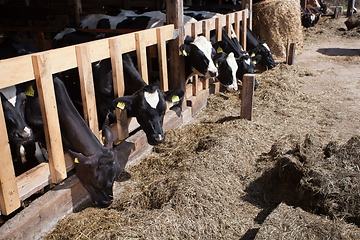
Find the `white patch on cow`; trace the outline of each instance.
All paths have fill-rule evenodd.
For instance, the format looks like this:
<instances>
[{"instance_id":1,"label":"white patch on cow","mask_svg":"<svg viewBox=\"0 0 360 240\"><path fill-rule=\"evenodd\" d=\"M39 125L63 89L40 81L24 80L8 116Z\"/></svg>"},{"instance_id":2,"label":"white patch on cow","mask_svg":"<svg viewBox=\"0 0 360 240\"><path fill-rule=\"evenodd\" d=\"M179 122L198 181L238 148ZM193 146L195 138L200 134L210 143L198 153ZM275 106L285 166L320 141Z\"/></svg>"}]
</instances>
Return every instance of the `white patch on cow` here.
<instances>
[{"instance_id":1,"label":"white patch on cow","mask_svg":"<svg viewBox=\"0 0 360 240\"><path fill-rule=\"evenodd\" d=\"M270 49L266 43L261 44L270 52Z\"/></svg>"},{"instance_id":2,"label":"white patch on cow","mask_svg":"<svg viewBox=\"0 0 360 240\"><path fill-rule=\"evenodd\" d=\"M77 31L73 28L66 28L63 30L54 37L54 40L58 40L62 39L65 35L73 32L75 32Z\"/></svg>"},{"instance_id":3,"label":"white patch on cow","mask_svg":"<svg viewBox=\"0 0 360 240\"><path fill-rule=\"evenodd\" d=\"M203 52L206 57L209 61L208 72L215 72L217 77L217 69L213 61L211 56L212 50L212 44L203 36L199 36L195 38L195 40L190 44L193 44L198 47L199 50ZM205 75L207 77L211 77L206 75Z\"/></svg>"},{"instance_id":4,"label":"white patch on cow","mask_svg":"<svg viewBox=\"0 0 360 240\"><path fill-rule=\"evenodd\" d=\"M227 58L226 60L228 64L232 70L232 77L233 81L232 84L227 87L228 90L231 91L237 91L238 88L236 75L238 68L238 66L233 52L229 53Z\"/></svg>"},{"instance_id":5,"label":"white patch on cow","mask_svg":"<svg viewBox=\"0 0 360 240\"><path fill-rule=\"evenodd\" d=\"M25 127L24 130L24 132L28 133L27 134L31 133L31 129L27 127Z\"/></svg>"},{"instance_id":6,"label":"white patch on cow","mask_svg":"<svg viewBox=\"0 0 360 240\"><path fill-rule=\"evenodd\" d=\"M144 94L145 99L150 106L155 109L156 109L157 106L159 102L159 95L158 91L156 91L153 93L152 93L145 91Z\"/></svg>"},{"instance_id":7,"label":"white patch on cow","mask_svg":"<svg viewBox=\"0 0 360 240\"><path fill-rule=\"evenodd\" d=\"M81 21L80 26L82 28L96 29L98 21L103 18L109 17L107 16L109 15L99 14L92 14L87 16Z\"/></svg>"},{"instance_id":8,"label":"white patch on cow","mask_svg":"<svg viewBox=\"0 0 360 240\"><path fill-rule=\"evenodd\" d=\"M0 89L0 91L13 106L15 107L16 99L17 99L16 92L16 88L15 86L11 86L6 88Z\"/></svg>"},{"instance_id":9,"label":"white patch on cow","mask_svg":"<svg viewBox=\"0 0 360 240\"><path fill-rule=\"evenodd\" d=\"M249 58L243 61L248 65L250 65L251 61L251 59Z\"/></svg>"},{"instance_id":10,"label":"white patch on cow","mask_svg":"<svg viewBox=\"0 0 360 240\"><path fill-rule=\"evenodd\" d=\"M25 149L23 145L21 145L19 151L20 151L20 155L22 163L25 163L26 161L26 153Z\"/></svg>"}]
</instances>

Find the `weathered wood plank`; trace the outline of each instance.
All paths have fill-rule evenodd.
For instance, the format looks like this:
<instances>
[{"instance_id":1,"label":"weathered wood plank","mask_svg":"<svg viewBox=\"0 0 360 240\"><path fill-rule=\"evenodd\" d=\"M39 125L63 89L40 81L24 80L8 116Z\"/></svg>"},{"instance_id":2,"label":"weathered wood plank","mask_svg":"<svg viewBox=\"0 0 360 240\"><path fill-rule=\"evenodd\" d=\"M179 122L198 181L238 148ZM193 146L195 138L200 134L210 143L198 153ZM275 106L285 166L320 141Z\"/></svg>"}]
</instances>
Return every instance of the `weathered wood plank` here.
<instances>
[{"instance_id":1,"label":"weathered wood plank","mask_svg":"<svg viewBox=\"0 0 360 240\"><path fill-rule=\"evenodd\" d=\"M253 74L245 74L243 77L242 83L241 98L241 109L240 118L244 118L249 120L252 121L253 105L254 88L255 84L255 75Z\"/></svg>"},{"instance_id":2,"label":"weathered wood plank","mask_svg":"<svg viewBox=\"0 0 360 240\"><path fill-rule=\"evenodd\" d=\"M244 51L248 50L247 49L246 35L247 33L247 20L248 12L246 8L244 12L243 11L242 20L242 30L241 34L242 36L241 41L241 45Z\"/></svg>"},{"instance_id":3,"label":"weathered wood plank","mask_svg":"<svg viewBox=\"0 0 360 240\"><path fill-rule=\"evenodd\" d=\"M84 118L89 127L95 136L100 140L99 129L97 115L97 110L93 80L92 67L90 57L90 52L87 44L80 44L75 47L76 54L80 80L80 85L81 93L83 108Z\"/></svg>"},{"instance_id":4,"label":"weathered wood plank","mask_svg":"<svg viewBox=\"0 0 360 240\"><path fill-rule=\"evenodd\" d=\"M1 185L0 194L0 205L2 214L7 215L14 211L20 207L20 203L19 194L15 177L15 173L11 153L10 146L8 142L8 138L2 104L0 98L0 133L2 137L0 139L0 154L1 152L0 161L1 166L0 169L0 181Z\"/></svg>"},{"instance_id":5,"label":"weathered wood plank","mask_svg":"<svg viewBox=\"0 0 360 240\"><path fill-rule=\"evenodd\" d=\"M159 67L160 84L160 88L165 91L169 91L168 80L167 59L166 48L166 41L164 38L164 33L165 29L161 28L158 28L156 34L157 32L157 47L158 51Z\"/></svg>"},{"instance_id":6,"label":"weathered wood plank","mask_svg":"<svg viewBox=\"0 0 360 240\"><path fill-rule=\"evenodd\" d=\"M49 162L52 181L54 183L58 183L65 179L67 175L64 157L63 154L58 154L63 152L63 148L57 109L56 103L55 94L49 57L49 53L42 53L44 54L33 55L32 57L35 75L39 97L41 109L48 154L49 154Z\"/></svg>"},{"instance_id":7,"label":"weathered wood plank","mask_svg":"<svg viewBox=\"0 0 360 240\"><path fill-rule=\"evenodd\" d=\"M124 80L122 53L121 38L114 38L109 40L110 51L113 74L113 78L114 94L115 98L124 96L125 89ZM116 107L117 128L118 140L122 140L129 136L129 129L126 110L123 111L117 108Z\"/></svg>"},{"instance_id":8,"label":"weathered wood plank","mask_svg":"<svg viewBox=\"0 0 360 240\"><path fill-rule=\"evenodd\" d=\"M146 83L147 84L149 84L148 77L147 59L146 54L145 35L144 36L143 32L137 32L136 34L135 32L136 45L136 49L138 65L138 70L143 79Z\"/></svg>"}]
</instances>

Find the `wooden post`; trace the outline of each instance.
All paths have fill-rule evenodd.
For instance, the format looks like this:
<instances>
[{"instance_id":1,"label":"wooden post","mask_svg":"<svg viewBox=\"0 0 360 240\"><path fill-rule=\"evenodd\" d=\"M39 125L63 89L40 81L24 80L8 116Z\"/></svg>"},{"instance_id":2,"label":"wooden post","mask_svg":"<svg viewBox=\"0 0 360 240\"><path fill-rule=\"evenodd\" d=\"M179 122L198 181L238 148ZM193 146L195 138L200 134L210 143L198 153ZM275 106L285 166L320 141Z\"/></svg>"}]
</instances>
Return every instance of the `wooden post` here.
<instances>
[{"instance_id":1,"label":"wooden post","mask_svg":"<svg viewBox=\"0 0 360 240\"><path fill-rule=\"evenodd\" d=\"M244 51L248 50L247 49L247 44L246 40L247 36L247 19L248 11L246 8L244 12L243 11L242 20L242 28L241 37L242 35L241 40L241 45Z\"/></svg>"},{"instance_id":2,"label":"wooden post","mask_svg":"<svg viewBox=\"0 0 360 240\"><path fill-rule=\"evenodd\" d=\"M169 57L171 64L169 67L169 80L170 78L169 85L170 89L181 89L186 91L185 72L185 66L184 57L180 56L180 52L179 49L180 45L184 43L184 37L183 4L183 0L166 0L166 9L167 15L166 13L167 24L174 24L174 28L178 30L178 38L168 41ZM186 99L184 99L182 103L183 110L186 106Z\"/></svg>"},{"instance_id":3,"label":"wooden post","mask_svg":"<svg viewBox=\"0 0 360 240\"><path fill-rule=\"evenodd\" d=\"M46 142L49 159L49 164L52 182L53 183L59 183L67 177L67 173L65 163L60 127L57 108L52 74L49 58L49 52L44 52L46 53L32 55L32 60L37 87L39 98L44 128Z\"/></svg>"},{"instance_id":4,"label":"wooden post","mask_svg":"<svg viewBox=\"0 0 360 240\"><path fill-rule=\"evenodd\" d=\"M138 66L138 70L146 84L149 84L148 79L147 59L146 51L145 38L144 32L137 32L136 34L135 32L136 45L136 49Z\"/></svg>"},{"instance_id":5,"label":"wooden post","mask_svg":"<svg viewBox=\"0 0 360 240\"><path fill-rule=\"evenodd\" d=\"M80 20L81 22L80 15L82 12L82 7L81 0L73 0L74 2L74 7L75 21L78 27L80 24Z\"/></svg>"},{"instance_id":6,"label":"wooden post","mask_svg":"<svg viewBox=\"0 0 360 240\"><path fill-rule=\"evenodd\" d=\"M5 119L2 106L1 99L0 100L0 133L2 137L0 139L0 150L1 154L0 159L1 166L0 171L0 181L1 185L0 192L0 202L1 212L3 215L7 215L14 211L20 207L20 202L18 189L11 153L10 146L8 142L8 137L6 128Z\"/></svg>"},{"instance_id":7,"label":"wooden post","mask_svg":"<svg viewBox=\"0 0 360 240\"><path fill-rule=\"evenodd\" d=\"M240 22L242 18L242 14L240 12L236 12L235 15L235 19L234 28L235 34L238 40L242 39L240 37Z\"/></svg>"},{"instance_id":8,"label":"wooden post","mask_svg":"<svg viewBox=\"0 0 360 240\"><path fill-rule=\"evenodd\" d=\"M355 4L355 0L348 0L347 11L347 17L349 17L353 15Z\"/></svg>"},{"instance_id":9,"label":"wooden post","mask_svg":"<svg viewBox=\"0 0 360 240\"><path fill-rule=\"evenodd\" d=\"M97 112L95 94L94 86L93 82L92 67L90 57L90 52L89 48L87 44L76 45L75 49L79 73L81 93L83 108L84 118L89 127L97 138L100 140L100 136L97 116Z\"/></svg>"},{"instance_id":10,"label":"wooden post","mask_svg":"<svg viewBox=\"0 0 360 240\"><path fill-rule=\"evenodd\" d=\"M164 40L162 32L163 28L158 28L157 31L157 46L158 50L159 68L160 83L160 87L163 91L167 91L169 90L168 83L168 79L167 62L166 45L166 41Z\"/></svg>"},{"instance_id":11,"label":"wooden post","mask_svg":"<svg viewBox=\"0 0 360 240\"><path fill-rule=\"evenodd\" d=\"M109 40L110 52L112 66L113 78L114 93L114 97L117 98L124 96L125 89L124 82L124 78L123 65L121 45L120 40L122 40L118 37ZM116 107L117 130L118 134L118 140L123 140L129 136L129 124L127 116L126 110L121 110Z\"/></svg>"},{"instance_id":12,"label":"wooden post","mask_svg":"<svg viewBox=\"0 0 360 240\"><path fill-rule=\"evenodd\" d=\"M245 74L243 77L242 83L241 98L241 111L240 118L245 119L252 120L253 99L254 93L255 79L255 75L253 74Z\"/></svg>"},{"instance_id":13,"label":"wooden post","mask_svg":"<svg viewBox=\"0 0 360 240\"><path fill-rule=\"evenodd\" d=\"M339 11L338 7L335 7L334 13L332 17L333 18L338 18L338 9Z\"/></svg>"},{"instance_id":14,"label":"wooden post","mask_svg":"<svg viewBox=\"0 0 360 240\"><path fill-rule=\"evenodd\" d=\"M287 64L289 65L293 65L295 56L296 43L290 43L289 48L288 60Z\"/></svg>"},{"instance_id":15,"label":"wooden post","mask_svg":"<svg viewBox=\"0 0 360 240\"><path fill-rule=\"evenodd\" d=\"M285 60L286 64L288 64L289 56L290 41L289 37L287 40L286 49L286 59Z\"/></svg>"}]
</instances>

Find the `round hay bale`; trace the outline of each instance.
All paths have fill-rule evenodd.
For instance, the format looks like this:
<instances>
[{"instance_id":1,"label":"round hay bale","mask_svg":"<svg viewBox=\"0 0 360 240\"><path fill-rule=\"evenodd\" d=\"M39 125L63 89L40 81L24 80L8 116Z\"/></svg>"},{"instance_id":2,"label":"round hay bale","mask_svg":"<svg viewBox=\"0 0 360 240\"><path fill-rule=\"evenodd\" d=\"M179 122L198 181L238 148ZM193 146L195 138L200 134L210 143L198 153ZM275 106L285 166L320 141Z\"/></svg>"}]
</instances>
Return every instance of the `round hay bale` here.
<instances>
[{"instance_id":1,"label":"round hay bale","mask_svg":"<svg viewBox=\"0 0 360 240\"><path fill-rule=\"evenodd\" d=\"M262 2L253 5L253 31L260 40L265 39L274 57L281 58L286 56L286 52L287 40L289 39L291 43L296 43L296 52L298 53L302 51L304 41L301 22L301 14L300 1L290 0L269 0Z\"/></svg>"}]
</instances>

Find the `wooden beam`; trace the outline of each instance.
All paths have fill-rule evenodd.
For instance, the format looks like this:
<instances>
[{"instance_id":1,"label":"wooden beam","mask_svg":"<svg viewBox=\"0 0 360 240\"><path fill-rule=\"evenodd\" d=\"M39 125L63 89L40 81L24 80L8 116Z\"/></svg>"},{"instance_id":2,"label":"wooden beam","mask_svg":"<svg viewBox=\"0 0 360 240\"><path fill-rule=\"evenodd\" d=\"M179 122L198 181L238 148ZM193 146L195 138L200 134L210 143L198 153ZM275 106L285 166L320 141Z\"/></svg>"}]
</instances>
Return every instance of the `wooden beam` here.
<instances>
[{"instance_id":1,"label":"wooden beam","mask_svg":"<svg viewBox=\"0 0 360 240\"><path fill-rule=\"evenodd\" d=\"M163 35L163 30L162 28L158 28L157 31L157 37L158 41L157 44L158 54L159 66L160 86L161 90L166 91L170 90L169 89L168 80L167 59L166 48L166 42Z\"/></svg>"},{"instance_id":2,"label":"wooden beam","mask_svg":"<svg viewBox=\"0 0 360 240\"><path fill-rule=\"evenodd\" d=\"M289 65L293 65L295 57L296 43L290 43L289 47L289 51L287 60L288 60L287 64Z\"/></svg>"},{"instance_id":3,"label":"wooden beam","mask_svg":"<svg viewBox=\"0 0 360 240\"><path fill-rule=\"evenodd\" d=\"M178 30L178 37L175 39L168 42L169 59L172 64L169 67L169 79L172 79L169 83L170 89L179 89L186 90L185 73L185 66L184 57L180 55L179 46L184 43L184 23L183 18L184 20L183 9L183 0L166 0L166 20L167 24L174 24L174 28ZM184 98L182 107L185 108L186 106L186 100Z\"/></svg>"},{"instance_id":4,"label":"wooden beam","mask_svg":"<svg viewBox=\"0 0 360 240\"><path fill-rule=\"evenodd\" d=\"M145 36L144 32L137 32L135 33L136 45L136 49L138 66L138 70L146 84L149 84L148 77L147 58L146 53Z\"/></svg>"},{"instance_id":5,"label":"wooden beam","mask_svg":"<svg viewBox=\"0 0 360 240\"><path fill-rule=\"evenodd\" d=\"M54 88L50 63L49 58L49 52L37 54L32 56L34 70L39 98L44 128L46 143L49 157L49 161L52 183L59 183L67 177L66 167L63 152L63 148L59 121Z\"/></svg>"},{"instance_id":6,"label":"wooden beam","mask_svg":"<svg viewBox=\"0 0 360 240\"><path fill-rule=\"evenodd\" d=\"M255 75L253 74L245 74L243 77L242 83L241 98L241 111L240 118L251 120L252 120L253 99L254 93L255 79Z\"/></svg>"},{"instance_id":7,"label":"wooden beam","mask_svg":"<svg viewBox=\"0 0 360 240\"><path fill-rule=\"evenodd\" d=\"M94 84L92 70L92 66L90 58L90 53L89 49L88 44L84 43L86 44L81 44L76 46L75 48L80 80L81 95L82 99L84 118L89 127L92 131L95 136L100 140L100 136L97 115L97 111L95 95Z\"/></svg>"},{"instance_id":8,"label":"wooden beam","mask_svg":"<svg viewBox=\"0 0 360 240\"><path fill-rule=\"evenodd\" d=\"M14 211L20 207L20 202L18 188L17 183L15 177L15 173L11 153L5 121L5 119L2 104L0 98L0 133L2 137L0 139L0 154L1 152L0 161L1 166L0 169L0 181L1 185L0 192L0 202L1 212L3 215L7 215Z\"/></svg>"},{"instance_id":9,"label":"wooden beam","mask_svg":"<svg viewBox=\"0 0 360 240\"><path fill-rule=\"evenodd\" d=\"M242 22L241 43L243 50L246 51L247 49L247 44L246 40L247 34L247 15L248 13L247 8L243 13L242 18Z\"/></svg>"},{"instance_id":10,"label":"wooden beam","mask_svg":"<svg viewBox=\"0 0 360 240\"><path fill-rule=\"evenodd\" d=\"M114 39L109 39L110 53L112 66L113 78L114 93L114 97L117 98L124 96L125 88L124 81L123 62L121 44L120 38L112 38ZM116 109L117 126L118 140L122 140L129 136L129 122L127 116L126 110L121 110L117 108Z\"/></svg>"}]
</instances>

